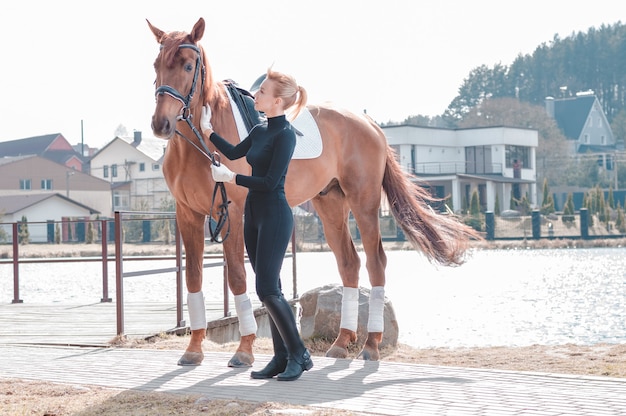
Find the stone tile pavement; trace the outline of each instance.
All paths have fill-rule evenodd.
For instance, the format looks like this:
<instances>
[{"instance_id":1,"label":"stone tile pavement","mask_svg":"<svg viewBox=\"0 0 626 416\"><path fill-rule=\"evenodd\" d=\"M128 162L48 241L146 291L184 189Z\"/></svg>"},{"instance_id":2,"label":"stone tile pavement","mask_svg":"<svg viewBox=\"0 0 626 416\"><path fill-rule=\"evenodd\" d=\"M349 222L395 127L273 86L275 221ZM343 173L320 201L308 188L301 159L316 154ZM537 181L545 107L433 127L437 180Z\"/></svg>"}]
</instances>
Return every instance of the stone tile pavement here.
<instances>
[{"instance_id":1,"label":"stone tile pavement","mask_svg":"<svg viewBox=\"0 0 626 416\"><path fill-rule=\"evenodd\" d=\"M0 377L30 379L72 384L93 385L116 388L202 395L211 399L238 399L281 402L326 408L351 410L357 414L434 416L439 415L531 415L552 416L560 415L583 416L626 415L626 379L518 372L381 362L314 357L315 367L295 382L279 382L275 380L254 380L249 377L250 369L233 369L226 366L231 353L207 353L203 365L196 367L182 367L175 365L182 351L84 347L49 346L28 344L2 344L0 339ZM262 368L272 357L258 354L253 369Z\"/></svg>"}]
</instances>

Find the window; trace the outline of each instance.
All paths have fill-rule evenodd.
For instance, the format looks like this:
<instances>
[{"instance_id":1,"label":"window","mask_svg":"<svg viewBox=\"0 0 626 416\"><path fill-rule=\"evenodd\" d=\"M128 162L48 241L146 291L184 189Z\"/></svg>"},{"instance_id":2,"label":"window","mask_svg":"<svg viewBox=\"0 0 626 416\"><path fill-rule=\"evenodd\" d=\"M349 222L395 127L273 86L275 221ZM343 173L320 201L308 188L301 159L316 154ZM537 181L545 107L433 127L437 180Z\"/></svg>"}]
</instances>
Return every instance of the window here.
<instances>
[{"instance_id":1,"label":"window","mask_svg":"<svg viewBox=\"0 0 626 416\"><path fill-rule=\"evenodd\" d=\"M588 144L589 142L589 136L588 134L584 134L583 139L583 143Z\"/></svg>"},{"instance_id":2,"label":"window","mask_svg":"<svg viewBox=\"0 0 626 416\"><path fill-rule=\"evenodd\" d=\"M106 164L104 167L103 165L103 176L104 178L108 178L109 174L109 168Z\"/></svg>"},{"instance_id":3,"label":"window","mask_svg":"<svg viewBox=\"0 0 626 416\"><path fill-rule=\"evenodd\" d=\"M114 210L120 210L129 209L129 193L126 191L114 191L113 196L113 200Z\"/></svg>"},{"instance_id":4,"label":"window","mask_svg":"<svg viewBox=\"0 0 626 416\"><path fill-rule=\"evenodd\" d=\"M31 179L20 179L19 183L20 189L21 190L31 190Z\"/></svg>"},{"instance_id":5,"label":"window","mask_svg":"<svg viewBox=\"0 0 626 416\"><path fill-rule=\"evenodd\" d=\"M601 143L602 145L606 145L606 138L603 134L601 137Z\"/></svg>"},{"instance_id":6,"label":"window","mask_svg":"<svg viewBox=\"0 0 626 416\"><path fill-rule=\"evenodd\" d=\"M41 182L41 189L44 190L52 190L52 180L50 179L42 179Z\"/></svg>"},{"instance_id":7,"label":"window","mask_svg":"<svg viewBox=\"0 0 626 416\"><path fill-rule=\"evenodd\" d=\"M155 171L160 169L160 165L156 163L154 164L152 164L152 170L154 170Z\"/></svg>"},{"instance_id":8,"label":"window","mask_svg":"<svg viewBox=\"0 0 626 416\"><path fill-rule=\"evenodd\" d=\"M530 156L531 152L531 148L522 146L507 145L505 148L506 168L513 168L514 160L518 160L521 164L521 168L525 168L527 169L532 168L531 160Z\"/></svg>"},{"instance_id":9,"label":"window","mask_svg":"<svg viewBox=\"0 0 626 416\"><path fill-rule=\"evenodd\" d=\"M143 162L139 163L139 170L140 172L144 172L145 170L145 164L146 163Z\"/></svg>"},{"instance_id":10,"label":"window","mask_svg":"<svg viewBox=\"0 0 626 416\"><path fill-rule=\"evenodd\" d=\"M117 164L112 164L111 167L111 177L117 177Z\"/></svg>"}]
</instances>

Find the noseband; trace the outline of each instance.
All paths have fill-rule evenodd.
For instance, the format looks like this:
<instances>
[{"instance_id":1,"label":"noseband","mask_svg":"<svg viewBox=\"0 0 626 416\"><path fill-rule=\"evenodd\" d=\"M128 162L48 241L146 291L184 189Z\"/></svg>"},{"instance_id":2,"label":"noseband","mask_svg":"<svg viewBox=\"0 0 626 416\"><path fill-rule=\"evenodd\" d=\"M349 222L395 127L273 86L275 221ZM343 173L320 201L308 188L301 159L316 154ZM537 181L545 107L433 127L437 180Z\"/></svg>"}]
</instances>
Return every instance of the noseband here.
<instances>
[{"instance_id":1,"label":"noseband","mask_svg":"<svg viewBox=\"0 0 626 416\"><path fill-rule=\"evenodd\" d=\"M179 101L184 105L181 113L178 118L180 120L187 120L191 117L190 110L190 105L197 86L198 79L201 70L201 82L204 83L206 72L206 70L203 64L201 56L201 52L198 46L191 44L182 44L177 47L181 50L185 48L194 50L196 53L196 62L193 80L189 93L185 96L174 88L168 85L162 85L156 88L155 92L155 96L163 95L166 94Z\"/></svg>"},{"instance_id":2,"label":"noseband","mask_svg":"<svg viewBox=\"0 0 626 416\"><path fill-rule=\"evenodd\" d=\"M182 44L178 46L179 49L186 48L196 51L196 62L193 80L189 93L185 96L174 88L168 85L161 85L156 88L155 93L155 97L162 95L167 95L181 102L183 106L177 120L186 122L202 146L202 149L177 129L174 131L184 139L196 149L204 156L210 160L213 165L220 165L219 160L213 155L203 139L202 135L194 125L192 121L193 117L190 105L197 87L198 79L200 74L201 88L203 87L206 74L206 69L203 63L200 48L193 44ZM216 182L213 192L212 202L210 212L209 231L212 242L223 242L228 236L230 232L230 223L228 213L228 205L230 202L227 198L224 182ZM217 216L217 221L213 220L212 216L215 203L215 199L218 189L221 193L222 203L218 205L216 212ZM228 225L224 237L220 239L220 234L223 228L226 224Z\"/></svg>"}]
</instances>

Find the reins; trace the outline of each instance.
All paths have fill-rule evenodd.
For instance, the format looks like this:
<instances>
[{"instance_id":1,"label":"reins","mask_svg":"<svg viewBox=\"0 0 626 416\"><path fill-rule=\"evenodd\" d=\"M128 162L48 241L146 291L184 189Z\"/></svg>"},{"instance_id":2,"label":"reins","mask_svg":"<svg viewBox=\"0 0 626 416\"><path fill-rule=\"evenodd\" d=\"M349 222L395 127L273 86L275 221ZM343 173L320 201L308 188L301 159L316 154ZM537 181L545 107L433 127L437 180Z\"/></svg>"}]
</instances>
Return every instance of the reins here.
<instances>
[{"instance_id":1,"label":"reins","mask_svg":"<svg viewBox=\"0 0 626 416\"><path fill-rule=\"evenodd\" d=\"M204 84L206 70L203 64L200 50L196 45L190 44L180 44L178 48L188 48L194 50L197 55L196 64L193 81L188 95L186 97L174 88L168 85L162 85L156 88L155 95L169 95L182 103L183 107L178 119L186 121L188 125L202 146L201 148L178 129L175 130L176 134L188 142L214 165L219 166L220 162L219 158L217 154L212 154L197 128L193 125L190 105L197 86L198 77L201 69L201 83ZM213 192L209 218L209 227L210 241L221 243L230 235L230 220L228 212L228 206L230 203L227 198L225 186L223 182L216 182ZM215 200L219 189L221 195L222 203L218 205L216 210L217 222L213 218L213 212L215 205ZM220 235L225 225L227 226L224 236L220 238Z\"/></svg>"}]
</instances>

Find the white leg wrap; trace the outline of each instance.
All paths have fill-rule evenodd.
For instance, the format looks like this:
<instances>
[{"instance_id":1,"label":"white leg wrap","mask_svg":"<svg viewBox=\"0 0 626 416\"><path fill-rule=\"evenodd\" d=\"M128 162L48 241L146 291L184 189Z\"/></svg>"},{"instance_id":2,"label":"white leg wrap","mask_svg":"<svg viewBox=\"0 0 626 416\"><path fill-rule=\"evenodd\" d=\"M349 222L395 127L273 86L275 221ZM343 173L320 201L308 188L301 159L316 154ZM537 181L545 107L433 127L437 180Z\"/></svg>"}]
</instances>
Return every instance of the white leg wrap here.
<instances>
[{"instance_id":1,"label":"white leg wrap","mask_svg":"<svg viewBox=\"0 0 626 416\"><path fill-rule=\"evenodd\" d=\"M341 313L340 328L348 329L348 330L356 332L358 323L358 311L359 307L358 303L359 295L359 289L347 287L343 286Z\"/></svg>"},{"instance_id":2,"label":"white leg wrap","mask_svg":"<svg viewBox=\"0 0 626 416\"><path fill-rule=\"evenodd\" d=\"M239 327L240 335L244 336L256 333L257 329L257 324L256 320L254 316L252 305L247 293L242 294L234 296L236 312L239 320Z\"/></svg>"},{"instance_id":3,"label":"white leg wrap","mask_svg":"<svg viewBox=\"0 0 626 416\"><path fill-rule=\"evenodd\" d=\"M187 304L189 316L191 330L203 329L207 329L207 324L205 302L204 296L202 291L194 293L188 293L187 298Z\"/></svg>"},{"instance_id":4,"label":"white leg wrap","mask_svg":"<svg viewBox=\"0 0 626 416\"><path fill-rule=\"evenodd\" d=\"M385 298L383 286L376 286L371 288L369 303L368 332L384 332L384 304Z\"/></svg>"}]
</instances>

